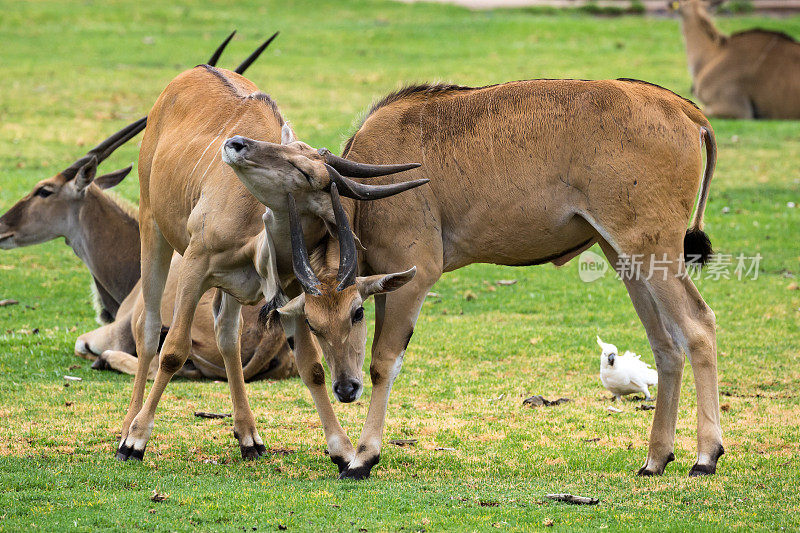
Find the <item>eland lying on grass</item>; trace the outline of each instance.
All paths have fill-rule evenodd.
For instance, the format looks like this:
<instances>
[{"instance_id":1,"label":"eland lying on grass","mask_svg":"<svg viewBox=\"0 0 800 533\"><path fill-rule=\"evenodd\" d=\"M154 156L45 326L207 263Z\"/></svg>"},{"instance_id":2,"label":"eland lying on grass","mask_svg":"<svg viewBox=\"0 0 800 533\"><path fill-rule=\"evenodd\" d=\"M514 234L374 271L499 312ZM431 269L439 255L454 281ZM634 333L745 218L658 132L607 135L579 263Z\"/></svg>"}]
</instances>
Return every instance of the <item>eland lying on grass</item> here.
<instances>
[{"instance_id":1,"label":"eland lying on grass","mask_svg":"<svg viewBox=\"0 0 800 533\"><path fill-rule=\"evenodd\" d=\"M399 172L419 165L372 166L337 159L327 168L316 150L296 141L274 101L251 82L236 73L203 64L178 76L167 86L151 110L139 157L142 287L145 311L134 327L139 367L117 454L119 460L141 459L153 427L156 406L169 380L183 365L191 351L190 323L202 294L213 286L219 289L213 306L216 341L223 358L233 401L234 432L244 458L254 458L267 452L258 433L245 391L239 347L241 305L255 304L263 298L273 306L285 302L281 285L292 278L290 235L285 191L271 203L277 207L266 210L221 159L222 144L236 133L277 143L276 166L294 168L294 176L315 188L302 196L303 231L316 243L336 224L327 190L335 179L348 185L347 193L370 199L386 197L423 184L425 180L400 185L380 186L364 185L340 176L333 167L348 175L365 176ZM317 408L335 422L335 431L344 434L332 412L315 344L307 333L287 340L307 357L295 358L301 378L310 387ZM159 368L146 401L143 405L146 370L158 351L161 328L161 302L174 250L184 256L178 272L173 323L160 350ZM318 161L309 164L306 153L313 153ZM341 454L335 443L329 446L333 455ZM298 329L304 329L304 321L298 318ZM345 436L341 450L350 444Z\"/></svg>"},{"instance_id":2,"label":"eland lying on grass","mask_svg":"<svg viewBox=\"0 0 800 533\"><path fill-rule=\"evenodd\" d=\"M715 26L705 7L710 3L703 0L677 0L671 4L681 14L683 35L685 39L690 73L693 81L693 92L705 107L707 116L747 119L800 119L800 43L784 33L760 29L744 31L725 36ZM710 4L720 4L722 0L715 0Z\"/></svg>"},{"instance_id":3,"label":"eland lying on grass","mask_svg":"<svg viewBox=\"0 0 800 533\"><path fill-rule=\"evenodd\" d=\"M431 179L429 185L374 203L342 199L342 209L363 248L357 263L362 274L404 273L416 265L416 275L393 292L376 295L376 320L370 374L373 386L366 421L356 448L351 447L328 405L317 404L331 455L345 478L364 479L378 462L389 396L426 294L442 274L476 262L518 266L552 263L562 265L597 242L613 265L623 265L626 258L637 257L636 269L623 279L650 340L659 371L658 397L648 454L640 475L661 474L672 456L684 354L690 357L697 387L698 437L697 461L689 475L713 474L723 452L716 367L715 316L684 272L684 253L706 258L712 252L702 224L717 149L710 124L694 104L659 86L631 79L603 81L529 80L477 88L449 85L418 85L391 94L373 106L360 128L346 144L343 155L347 160L373 164L398 161L422 161L422 166L408 174ZM312 277L314 257L326 273L336 271L344 244L335 234L308 230L330 178L336 180L335 156L323 151L318 154L301 143L282 145L259 141L265 136L233 137L225 143L226 160L251 192L276 213L286 211L286 193L293 194L312 260L296 267L305 294L279 309L282 320L292 320L297 364L314 357L312 343L296 341L311 332L321 347L332 373L334 393L340 401L354 401L361 394L365 336L359 308L364 297L349 268L339 267L339 284ZM315 364L319 377L306 383L317 401L325 379L321 366ZM663 275L648 277L653 266L661 267ZM700 188L696 214L690 216ZM708 162L703 173L703 144ZM375 182L390 184L394 178L383 178ZM347 195L358 200L369 196Z\"/></svg>"}]
</instances>

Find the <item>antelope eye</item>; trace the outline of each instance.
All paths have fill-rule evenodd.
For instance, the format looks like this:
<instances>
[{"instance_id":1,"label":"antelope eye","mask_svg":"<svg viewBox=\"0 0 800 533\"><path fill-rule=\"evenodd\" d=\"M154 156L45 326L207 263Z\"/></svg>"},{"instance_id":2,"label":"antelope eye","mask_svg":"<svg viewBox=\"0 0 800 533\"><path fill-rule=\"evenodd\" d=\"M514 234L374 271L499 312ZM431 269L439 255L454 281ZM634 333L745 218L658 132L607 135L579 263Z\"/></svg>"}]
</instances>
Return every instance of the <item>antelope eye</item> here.
<instances>
[{"instance_id":1,"label":"antelope eye","mask_svg":"<svg viewBox=\"0 0 800 533\"><path fill-rule=\"evenodd\" d=\"M360 321L364 318L364 308L362 307L358 307L353 314L352 321L354 323L356 323Z\"/></svg>"},{"instance_id":2,"label":"antelope eye","mask_svg":"<svg viewBox=\"0 0 800 533\"><path fill-rule=\"evenodd\" d=\"M53 191L42 187L35 191L34 195L40 197L45 198L53 194Z\"/></svg>"}]
</instances>

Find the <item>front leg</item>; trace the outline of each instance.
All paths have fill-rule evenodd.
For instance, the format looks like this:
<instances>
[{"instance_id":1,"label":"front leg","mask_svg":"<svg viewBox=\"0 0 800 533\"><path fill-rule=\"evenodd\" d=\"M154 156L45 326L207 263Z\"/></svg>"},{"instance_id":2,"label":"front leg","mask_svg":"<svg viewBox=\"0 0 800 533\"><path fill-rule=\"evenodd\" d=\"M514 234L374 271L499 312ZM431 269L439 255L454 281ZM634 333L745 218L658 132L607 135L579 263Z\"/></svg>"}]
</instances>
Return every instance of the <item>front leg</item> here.
<instances>
[{"instance_id":1,"label":"front leg","mask_svg":"<svg viewBox=\"0 0 800 533\"><path fill-rule=\"evenodd\" d=\"M204 256L196 254L190 242L181 265L176 294L175 309L173 321L160 352L159 365L152 387L144 404L123 432L116 456L120 460L136 459L141 460L153 428L156 408L167 385L175 373L182 368L191 351L191 325L200 298L207 288L207 261ZM146 312L148 334L145 338L146 345L154 355L153 343L157 349L158 331L152 328L154 314ZM150 361L141 359L135 378L135 387L141 382L141 392L143 392ZM134 402L140 389L135 389L131 409L135 407ZM143 344L137 335L137 349Z\"/></svg>"},{"instance_id":2,"label":"front leg","mask_svg":"<svg viewBox=\"0 0 800 533\"><path fill-rule=\"evenodd\" d=\"M401 369L405 351L412 336L415 324L426 295L436 278L418 274L411 283L395 292L376 296L376 323L370 368L370 376L373 386L368 413L356 450L356 455L346 470L339 477L358 480L368 478L372 469L379 461L386 415L391 388Z\"/></svg>"},{"instance_id":3,"label":"front leg","mask_svg":"<svg viewBox=\"0 0 800 533\"><path fill-rule=\"evenodd\" d=\"M325 383L325 373L321 361L321 351L313 338L303 317L288 317L283 320L287 341L294 354L299 374L304 383L310 392L321 421L331 460L335 463L341 472L349 465L355 454L354 449L350 440L341 426L333 410Z\"/></svg>"}]
</instances>

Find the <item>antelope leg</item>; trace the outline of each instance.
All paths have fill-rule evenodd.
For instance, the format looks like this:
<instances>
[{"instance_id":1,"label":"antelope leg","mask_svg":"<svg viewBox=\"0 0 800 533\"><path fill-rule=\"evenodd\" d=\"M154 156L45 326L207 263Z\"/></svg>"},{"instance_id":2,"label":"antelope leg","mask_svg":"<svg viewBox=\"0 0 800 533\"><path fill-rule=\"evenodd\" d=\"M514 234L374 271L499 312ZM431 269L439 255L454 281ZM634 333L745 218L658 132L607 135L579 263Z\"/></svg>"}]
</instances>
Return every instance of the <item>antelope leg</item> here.
<instances>
[{"instance_id":1,"label":"antelope leg","mask_svg":"<svg viewBox=\"0 0 800 533\"><path fill-rule=\"evenodd\" d=\"M161 350L158 371L147 399L139 413L132 420L128 433L122 439L116 457L121 460L141 459L153 428L156 407L167 385L175 373L182 368L191 351L191 325L199 300L207 288L207 280L208 262L201 254L196 253L191 241L181 264L176 297L174 318ZM137 371L136 379L146 379L146 368L144 372Z\"/></svg>"},{"instance_id":2,"label":"antelope leg","mask_svg":"<svg viewBox=\"0 0 800 533\"><path fill-rule=\"evenodd\" d=\"M218 347L223 357L233 405L234 433L239 442L241 454L244 459L255 459L266 454L267 450L255 427L255 421L249 403L245 387L240 351L241 305L231 296L220 290L216 293L213 307L215 335Z\"/></svg>"},{"instance_id":3,"label":"antelope leg","mask_svg":"<svg viewBox=\"0 0 800 533\"><path fill-rule=\"evenodd\" d=\"M369 477L372 468L379 462L383 432L391 388L401 369L406 348L413 334L414 326L427 293L435 280L418 273L409 284L395 292L376 296L376 334L373 344L370 374L373 387L368 412L356 450L356 454L346 470L340 473L340 478L363 479Z\"/></svg>"},{"instance_id":4,"label":"antelope leg","mask_svg":"<svg viewBox=\"0 0 800 533\"><path fill-rule=\"evenodd\" d=\"M325 383L325 373L321 361L321 351L302 317L287 319L286 336L289 344L293 349L298 370L301 378L311 394L321 421L331 460L335 463L341 472L349 465L355 454L351 441L342 428L332 408Z\"/></svg>"}]
</instances>

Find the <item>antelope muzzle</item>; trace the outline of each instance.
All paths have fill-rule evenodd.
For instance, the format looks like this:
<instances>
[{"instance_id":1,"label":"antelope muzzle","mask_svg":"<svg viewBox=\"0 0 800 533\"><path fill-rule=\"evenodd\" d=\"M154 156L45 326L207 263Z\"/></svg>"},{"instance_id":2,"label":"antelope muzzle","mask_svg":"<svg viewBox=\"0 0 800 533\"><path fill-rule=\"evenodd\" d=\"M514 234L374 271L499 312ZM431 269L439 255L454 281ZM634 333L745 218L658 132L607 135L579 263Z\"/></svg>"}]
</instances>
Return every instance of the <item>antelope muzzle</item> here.
<instances>
[{"instance_id":1,"label":"antelope muzzle","mask_svg":"<svg viewBox=\"0 0 800 533\"><path fill-rule=\"evenodd\" d=\"M224 162L230 165L241 166L244 164L253 163L248 159L248 155L252 155L255 148L256 141L238 135L226 140L223 146L222 154L222 158Z\"/></svg>"},{"instance_id":2,"label":"antelope muzzle","mask_svg":"<svg viewBox=\"0 0 800 533\"><path fill-rule=\"evenodd\" d=\"M360 398L363 391L363 386L361 382L352 378L341 378L334 381L332 388L335 396L338 401L344 403L351 403Z\"/></svg>"}]
</instances>

